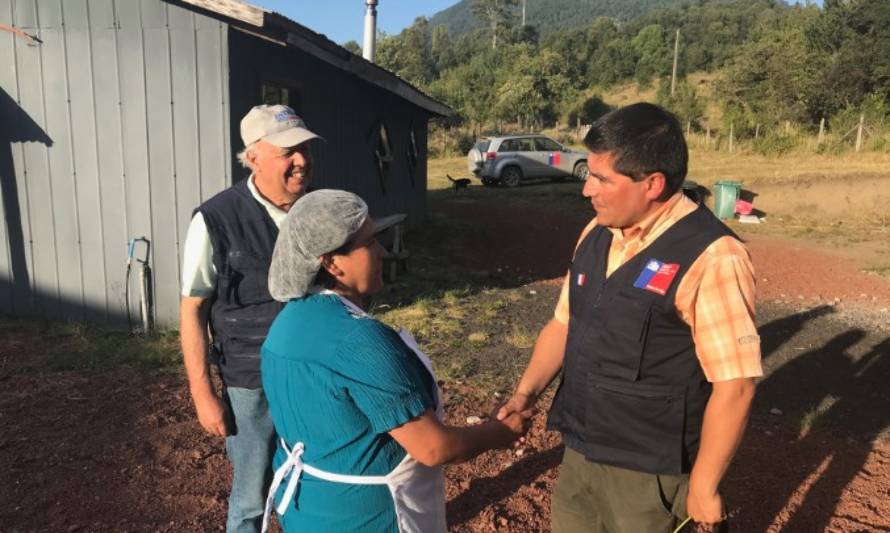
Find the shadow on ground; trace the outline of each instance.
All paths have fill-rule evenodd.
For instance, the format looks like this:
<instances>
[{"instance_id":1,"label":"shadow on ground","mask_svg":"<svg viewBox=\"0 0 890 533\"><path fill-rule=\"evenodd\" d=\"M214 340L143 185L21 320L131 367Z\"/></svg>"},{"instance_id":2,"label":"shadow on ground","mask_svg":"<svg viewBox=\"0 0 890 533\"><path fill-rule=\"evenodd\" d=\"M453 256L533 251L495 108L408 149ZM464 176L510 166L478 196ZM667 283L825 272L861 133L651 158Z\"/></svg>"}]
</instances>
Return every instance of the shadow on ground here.
<instances>
[{"instance_id":1,"label":"shadow on ground","mask_svg":"<svg viewBox=\"0 0 890 533\"><path fill-rule=\"evenodd\" d=\"M834 319L832 306L821 306L768 320L760 329L766 375L760 384L748 433L724 485L728 505L739 510L735 521L739 531L766 531L780 524L782 532L843 531L878 531L888 526L885 516L882 526L876 520L886 509L871 506L870 498L886 501L886 494L868 494L869 488L848 490L860 475L870 475L866 466L875 448L875 439L886 438L890 423L890 395L887 385L890 380L890 339ZM849 510L839 512L840 503ZM766 315L777 313L768 307Z\"/></svg>"}]
</instances>

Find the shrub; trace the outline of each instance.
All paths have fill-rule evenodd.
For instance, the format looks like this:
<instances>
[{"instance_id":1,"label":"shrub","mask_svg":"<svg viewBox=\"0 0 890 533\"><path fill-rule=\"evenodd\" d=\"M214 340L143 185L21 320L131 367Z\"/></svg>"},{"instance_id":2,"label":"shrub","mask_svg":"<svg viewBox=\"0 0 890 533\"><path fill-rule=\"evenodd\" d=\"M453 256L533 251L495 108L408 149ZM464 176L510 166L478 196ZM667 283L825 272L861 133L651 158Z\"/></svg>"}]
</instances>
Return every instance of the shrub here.
<instances>
[{"instance_id":1,"label":"shrub","mask_svg":"<svg viewBox=\"0 0 890 533\"><path fill-rule=\"evenodd\" d=\"M590 124L603 115L609 112L612 108L602 100L599 94L589 94L587 95L582 95L572 103L564 114L564 122L570 127L575 127L579 120L583 124Z\"/></svg>"},{"instance_id":2,"label":"shrub","mask_svg":"<svg viewBox=\"0 0 890 533\"><path fill-rule=\"evenodd\" d=\"M771 134L762 136L754 141L753 146L754 151L762 155L771 156L778 156L786 154L795 148L798 144L798 140L795 136L780 134Z\"/></svg>"},{"instance_id":3,"label":"shrub","mask_svg":"<svg viewBox=\"0 0 890 533\"><path fill-rule=\"evenodd\" d=\"M459 154L466 154L474 145L476 140L474 136L470 133L464 132L460 132L457 137L457 148Z\"/></svg>"}]
</instances>

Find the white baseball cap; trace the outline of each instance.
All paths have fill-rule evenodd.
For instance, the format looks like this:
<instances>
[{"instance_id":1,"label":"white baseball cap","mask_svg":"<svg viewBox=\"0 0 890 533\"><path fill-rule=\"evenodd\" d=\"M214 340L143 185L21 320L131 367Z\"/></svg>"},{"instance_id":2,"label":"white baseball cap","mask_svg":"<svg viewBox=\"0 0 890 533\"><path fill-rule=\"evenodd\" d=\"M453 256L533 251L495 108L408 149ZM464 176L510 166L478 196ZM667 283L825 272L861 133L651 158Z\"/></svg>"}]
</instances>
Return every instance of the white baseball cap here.
<instances>
[{"instance_id":1,"label":"white baseball cap","mask_svg":"<svg viewBox=\"0 0 890 533\"><path fill-rule=\"evenodd\" d=\"M279 147L293 147L315 138L322 138L306 128L306 124L290 107L282 105L260 105L252 108L241 121L240 128L241 136L245 146L261 140Z\"/></svg>"}]
</instances>

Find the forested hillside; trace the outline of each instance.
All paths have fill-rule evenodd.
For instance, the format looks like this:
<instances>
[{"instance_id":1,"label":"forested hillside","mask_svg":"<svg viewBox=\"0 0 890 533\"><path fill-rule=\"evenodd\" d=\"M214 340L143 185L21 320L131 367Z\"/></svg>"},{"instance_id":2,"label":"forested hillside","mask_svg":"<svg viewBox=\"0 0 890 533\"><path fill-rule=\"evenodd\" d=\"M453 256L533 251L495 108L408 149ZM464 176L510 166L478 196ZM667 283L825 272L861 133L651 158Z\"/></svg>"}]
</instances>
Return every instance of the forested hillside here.
<instances>
[{"instance_id":1,"label":"forested hillside","mask_svg":"<svg viewBox=\"0 0 890 533\"><path fill-rule=\"evenodd\" d=\"M613 18L617 20L630 20L656 9L683 4L689 0L527 0L526 7L527 22L536 27L542 35L557 31L585 26L601 16ZM473 0L463 0L429 18L431 26L443 25L452 36L458 36L486 25L473 14Z\"/></svg>"},{"instance_id":2,"label":"forested hillside","mask_svg":"<svg viewBox=\"0 0 890 533\"><path fill-rule=\"evenodd\" d=\"M656 89L656 100L672 109L694 128L702 121L705 108L719 108L726 127L732 121L737 136L754 135L756 126L792 122L804 129L815 130L823 118L836 132L864 116L871 129L884 129L890 121L890 8L888 0L826 0L823 7L792 5L773 0L698 1L693 3L649 11L624 22L616 17L600 17L575 28L542 32L534 25L521 26L516 17L517 0L471 0L471 14L481 25L468 33L454 35L445 27L420 18L398 35L386 36L378 43L377 62L456 109L455 122L481 127L511 123L521 127L588 122L607 109L598 96L613 86L630 82ZM685 79L689 72L708 72L713 84L706 97ZM669 92L674 46L679 29L678 78L673 95Z\"/></svg>"}]
</instances>

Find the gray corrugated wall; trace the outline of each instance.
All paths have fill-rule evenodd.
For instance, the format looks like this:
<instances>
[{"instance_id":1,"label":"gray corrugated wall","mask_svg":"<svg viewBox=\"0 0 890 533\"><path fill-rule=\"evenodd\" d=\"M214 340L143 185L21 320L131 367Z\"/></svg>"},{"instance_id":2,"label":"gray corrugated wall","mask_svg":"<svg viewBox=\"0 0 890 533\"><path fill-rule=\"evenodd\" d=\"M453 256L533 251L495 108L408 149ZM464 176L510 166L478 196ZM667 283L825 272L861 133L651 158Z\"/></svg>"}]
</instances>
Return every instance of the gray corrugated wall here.
<instances>
[{"instance_id":1,"label":"gray corrugated wall","mask_svg":"<svg viewBox=\"0 0 890 533\"><path fill-rule=\"evenodd\" d=\"M174 325L178 314L179 250L194 207L230 182L227 26L214 19L155 0L0 0L0 22L12 24L44 41L35 47L7 32L0 32L0 87L6 94L0 152L4 200L0 206L0 311L122 323L124 315L124 269L127 239L144 235L152 241L156 315L162 325ZM7 117L26 117L12 125Z\"/></svg>"}]
</instances>

